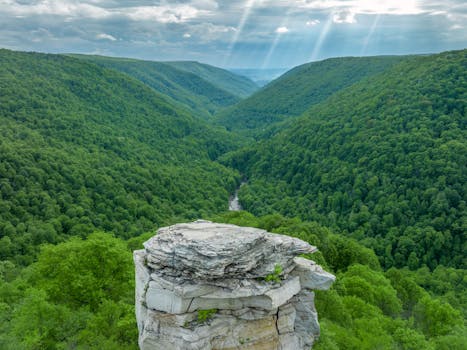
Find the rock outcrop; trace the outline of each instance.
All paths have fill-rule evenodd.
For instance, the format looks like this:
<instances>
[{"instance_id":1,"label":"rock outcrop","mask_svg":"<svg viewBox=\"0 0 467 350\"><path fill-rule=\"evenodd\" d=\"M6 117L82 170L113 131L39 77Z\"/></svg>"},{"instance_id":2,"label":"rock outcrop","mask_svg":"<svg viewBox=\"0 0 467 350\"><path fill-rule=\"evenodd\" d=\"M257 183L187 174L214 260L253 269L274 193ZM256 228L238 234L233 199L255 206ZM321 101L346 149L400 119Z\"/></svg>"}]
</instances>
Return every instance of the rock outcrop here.
<instances>
[{"instance_id":1,"label":"rock outcrop","mask_svg":"<svg viewBox=\"0 0 467 350\"><path fill-rule=\"evenodd\" d=\"M269 233L263 230L204 221L197 221L192 223L176 225L160 229L156 235L143 244L145 249L133 252L136 269L136 315L139 332L139 345L141 349L186 350L220 350L235 349L294 350L309 349L319 334L319 325L315 308L313 289L327 290L336 278L311 261L296 255L315 252L316 248L301 240L282 235Z\"/></svg>"}]
</instances>

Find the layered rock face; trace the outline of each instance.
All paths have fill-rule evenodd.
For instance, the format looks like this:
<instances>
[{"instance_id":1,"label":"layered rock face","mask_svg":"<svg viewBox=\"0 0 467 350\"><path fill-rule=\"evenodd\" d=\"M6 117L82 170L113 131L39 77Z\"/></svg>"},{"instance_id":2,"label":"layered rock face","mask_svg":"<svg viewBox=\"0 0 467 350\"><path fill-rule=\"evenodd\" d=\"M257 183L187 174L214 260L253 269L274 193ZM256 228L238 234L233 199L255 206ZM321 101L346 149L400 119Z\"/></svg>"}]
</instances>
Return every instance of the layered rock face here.
<instances>
[{"instance_id":1,"label":"layered rock face","mask_svg":"<svg viewBox=\"0 0 467 350\"><path fill-rule=\"evenodd\" d=\"M133 252L136 269L136 314L139 333L139 345L141 349L185 350L220 350L235 349L294 350L309 349L319 334L319 325L314 304L314 289L326 290L336 278L311 261L296 256L300 254L315 252L316 248L303 241L283 235L269 233L263 230L204 221L197 221L192 223L176 225L160 229L154 237L144 243L145 249Z\"/></svg>"}]
</instances>

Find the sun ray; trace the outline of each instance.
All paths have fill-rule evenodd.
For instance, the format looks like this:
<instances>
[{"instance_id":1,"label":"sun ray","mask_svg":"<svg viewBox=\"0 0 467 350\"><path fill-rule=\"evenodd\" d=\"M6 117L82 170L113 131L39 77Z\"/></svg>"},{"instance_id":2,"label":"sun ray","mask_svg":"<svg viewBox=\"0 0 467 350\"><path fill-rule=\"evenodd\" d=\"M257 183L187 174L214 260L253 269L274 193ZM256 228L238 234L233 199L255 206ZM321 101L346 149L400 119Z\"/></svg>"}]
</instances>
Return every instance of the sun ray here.
<instances>
[{"instance_id":1,"label":"sun ray","mask_svg":"<svg viewBox=\"0 0 467 350\"><path fill-rule=\"evenodd\" d=\"M332 26L334 13L331 13L328 18L314 46L310 59L310 61L316 61L319 56L323 42L324 42Z\"/></svg>"},{"instance_id":2,"label":"sun ray","mask_svg":"<svg viewBox=\"0 0 467 350\"><path fill-rule=\"evenodd\" d=\"M261 67L262 69L267 68L270 62L271 58L274 53L277 46L281 38L287 31L282 31L278 29L281 28L287 28L287 26L291 12L292 12L292 8L289 8L286 13L279 27L277 28L275 37L265 58Z\"/></svg>"},{"instance_id":3,"label":"sun ray","mask_svg":"<svg viewBox=\"0 0 467 350\"><path fill-rule=\"evenodd\" d=\"M362 48L360 52L360 56L363 56L366 52L366 50L370 40L372 37L379 21L381 15L379 14L377 14L368 33L369 34L365 37Z\"/></svg>"},{"instance_id":4,"label":"sun ray","mask_svg":"<svg viewBox=\"0 0 467 350\"><path fill-rule=\"evenodd\" d=\"M226 66L226 63L228 63L231 57L232 53L239 38L250 16L250 15L256 4L257 0L245 0L244 10L238 25L235 31L231 41L227 49L227 53L225 57L223 66Z\"/></svg>"}]
</instances>

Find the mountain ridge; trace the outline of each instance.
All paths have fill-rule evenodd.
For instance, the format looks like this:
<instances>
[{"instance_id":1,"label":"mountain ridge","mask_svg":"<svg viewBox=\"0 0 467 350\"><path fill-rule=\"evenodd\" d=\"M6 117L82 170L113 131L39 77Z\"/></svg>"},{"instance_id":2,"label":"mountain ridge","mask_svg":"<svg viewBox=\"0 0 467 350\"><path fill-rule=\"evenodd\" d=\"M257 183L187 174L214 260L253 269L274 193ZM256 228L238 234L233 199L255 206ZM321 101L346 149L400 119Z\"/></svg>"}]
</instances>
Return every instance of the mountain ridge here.
<instances>
[{"instance_id":1,"label":"mountain ridge","mask_svg":"<svg viewBox=\"0 0 467 350\"><path fill-rule=\"evenodd\" d=\"M436 55L413 57L378 75L365 79L338 92L319 104L313 106L300 117L288 123L269 138L234 154L226 163L234 165L248 177L248 185L242 186L239 195L243 207L257 215L276 212L309 220L316 220L325 225L348 232L376 250L384 267L425 264L433 268L438 264L461 267L467 263L461 252L465 243L462 232L465 217L466 179L465 138L467 140L465 112L467 84L463 73L467 67L467 51L463 50ZM430 233L424 238L423 231Z\"/></svg>"},{"instance_id":2,"label":"mountain ridge","mask_svg":"<svg viewBox=\"0 0 467 350\"><path fill-rule=\"evenodd\" d=\"M312 105L323 101L334 93L367 77L377 74L407 58L409 56L377 56L373 57L352 57L334 58L316 62L307 63L291 69L246 99L217 113L216 118L218 123L231 130L253 134L264 129L277 122L298 116Z\"/></svg>"},{"instance_id":3,"label":"mountain ridge","mask_svg":"<svg viewBox=\"0 0 467 350\"><path fill-rule=\"evenodd\" d=\"M89 55L78 55L74 54L70 56L80 59L86 60L104 67L117 70L139 80L156 91L169 97L173 104L178 104L178 108L185 109L194 115L209 120L216 111L237 102L256 88L252 82L246 78L240 77L222 69L194 62L162 62L123 58Z\"/></svg>"},{"instance_id":4,"label":"mountain ridge","mask_svg":"<svg viewBox=\"0 0 467 350\"><path fill-rule=\"evenodd\" d=\"M238 141L221 129L217 129L171 104L166 97L128 75L68 56L0 50L0 106L1 160L0 173L2 181L1 235L10 239L10 248L2 251L1 258L22 258L20 242L28 242L29 249L33 250L42 242L55 243L68 236L88 233L96 229L111 230L119 236L128 237L145 231L158 222L167 222L171 217L188 216L195 217L203 212L227 209L229 192L233 191L237 176L233 171L213 162L218 156L235 147ZM196 180L200 187L190 186Z\"/></svg>"}]
</instances>

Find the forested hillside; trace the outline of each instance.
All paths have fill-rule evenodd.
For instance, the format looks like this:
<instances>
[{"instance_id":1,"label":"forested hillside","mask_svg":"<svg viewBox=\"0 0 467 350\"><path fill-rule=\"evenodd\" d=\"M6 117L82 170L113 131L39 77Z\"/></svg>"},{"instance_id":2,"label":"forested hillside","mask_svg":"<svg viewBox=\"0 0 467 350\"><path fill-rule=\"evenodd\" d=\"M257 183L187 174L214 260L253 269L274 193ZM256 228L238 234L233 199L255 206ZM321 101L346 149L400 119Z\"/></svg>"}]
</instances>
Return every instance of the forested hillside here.
<instances>
[{"instance_id":1,"label":"forested hillside","mask_svg":"<svg viewBox=\"0 0 467 350\"><path fill-rule=\"evenodd\" d=\"M176 69L192 73L211 83L215 86L224 90L240 98L245 98L257 91L259 87L249 78L240 74L233 73L227 70L221 69L220 68L197 62L189 61L176 61L172 62L168 61L166 62L162 62L176 68Z\"/></svg>"},{"instance_id":2,"label":"forested hillside","mask_svg":"<svg viewBox=\"0 0 467 350\"><path fill-rule=\"evenodd\" d=\"M35 247L44 242L56 243L70 236L84 236L97 229L108 231L127 238L144 232L159 224L178 218L197 217L227 209L228 196L235 186L236 174L211 160L235 146L233 138L220 130L216 130L169 104L164 97L140 82L114 70L109 70L87 62L66 56L16 52L0 50L0 192L0 259L12 258L22 264L32 262Z\"/></svg>"},{"instance_id":3,"label":"forested hillside","mask_svg":"<svg viewBox=\"0 0 467 350\"><path fill-rule=\"evenodd\" d=\"M414 350L425 349L464 350L467 337L465 322L467 314L466 269L447 268L440 265L432 273L426 266L416 270L391 268L386 271L382 269L374 252L351 238L335 233L315 222L304 222L296 218L290 219L277 214L256 217L246 212L232 212L214 217L216 221L263 228L269 231L294 236L319 247L320 252L307 256L335 274L337 279L330 291L316 291L316 305L320 320L321 332L320 340L313 346L313 350L335 350L339 349L372 350L378 349L391 350L395 349Z\"/></svg>"},{"instance_id":4,"label":"forested hillside","mask_svg":"<svg viewBox=\"0 0 467 350\"><path fill-rule=\"evenodd\" d=\"M407 58L407 56L381 56L379 57L355 57L335 58L306 64L296 67L272 82L252 96L225 110L220 111L217 116L218 122L231 130L242 131L250 134L254 134L274 123L291 117L298 116L311 106L320 102L336 92L365 78L381 72L389 68L395 64Z\"/></svg>"},{"instance_id":5,"label":"forested hillside","mask_svg":"<svg viewBox=\"0 0 467 350\"><path fill-rule=\"evenodd\" d=\"M466 108L467 104L467 50L423 57L412 57L381 74L355 84L310 109L299 119L273 137L236 154L230 159L230 163L242 171L250 182L240 190L240 200L245 209L260 215L276 212L309 220L315 220L328 227L348 233L376 251L385 268L408 266L413 269L426 265L432 269L439 265L466 268L466 250L467 130Z\"/></svg>"},{"instance_id":6,"label":"forested hillside","mask_svg":"<svg viewBox=\"0 0 467 350\"><path fill-rule=\"evenodd\" d=\"M133 59L106 57L102 56L72 55L74 57L92 62L102 66L123 72L139 80L155 90L169 97L179 109L185 109L196 116L208 119L219 109L236 103L256 90L256 85L248 79L218 68L199 64L195 62L163 62L145 61Z\"/></svg>"},{"instance_id":7,"label":"forested hillside","mask_svg":"<svg viewBox=\"0 0 467 350\"><path fill-rule=\"evenodd\" d=\"M71 56L16 52L0 49L0 350L84 349L138 349L134 304L134 267L131 254L161 226L200 218L260 228L297 237L319 247L319 252L309 256L338 277L331 291L315 293L322 335L314 350L388 350L464 350L467 339L466 213L467 167L467 50L424 56L338 59L309 64L296 68L235 108L258 108L258 120L249 124L247 111L229 126L241 133L231 133L202 121L224 105L222 95L238 100L243 92L225 88L230 76L208 66L190 62L158 63L90 56ZM247 181L239 190L241 205L250 212L226 212L229 198L242 179ZM267 138L246 144L245 132L254 135L272 121L288 120L269 129Z\"/></svg>"}]
</instances>

